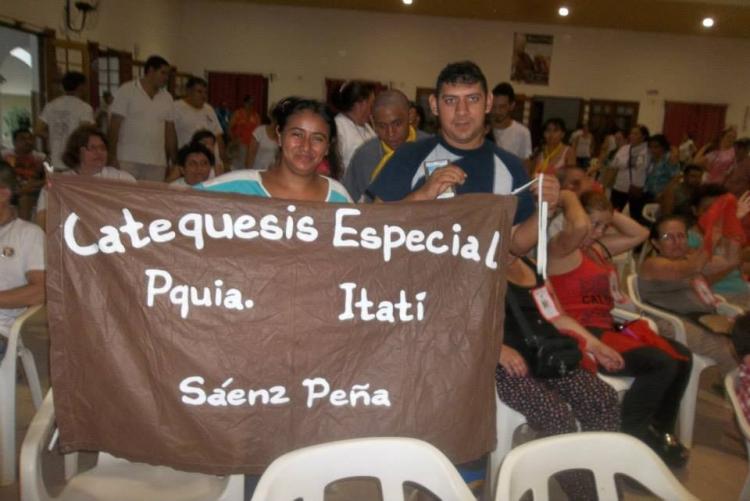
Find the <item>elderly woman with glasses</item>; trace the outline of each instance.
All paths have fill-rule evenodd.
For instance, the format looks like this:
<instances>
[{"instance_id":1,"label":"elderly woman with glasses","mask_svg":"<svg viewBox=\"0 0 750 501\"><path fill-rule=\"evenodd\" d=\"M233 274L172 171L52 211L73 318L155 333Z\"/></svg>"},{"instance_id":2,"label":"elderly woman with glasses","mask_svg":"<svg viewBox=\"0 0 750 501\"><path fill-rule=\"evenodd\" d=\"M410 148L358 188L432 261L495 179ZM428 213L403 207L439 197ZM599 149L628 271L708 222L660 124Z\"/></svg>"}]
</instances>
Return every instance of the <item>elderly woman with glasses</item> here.
<instances>
[{"instance_id":1,"label":"elderly woman with glasses","mask_svg":"<svg viewBox=\"0 0 750 501\"><path fill-rule=\"evenodd\" d=\"M710 357L716 361L721 371L725 375L733 370L738 364L733 352L730 339L725 334L731 331L731 320L717 314L715 303L709 284L716 276L715 262L705 248L691 249L688 245L688 226L683 216L671 215L662 218L654 224L651 230L651 243L658 253L645 260L641 267L638 278L640 295L645 302L678 315L684 320L688 346L693 352Z\"/></svg>"},{"instance_id":2,"label":"elderly woman with glasses","mask_svg":"<svg viewBox=\"0 0 750 501\"><path fill-rule=\"evenodd\" d=\"M128 173L113 167L107 166L108 148L106 136L93 125L88 124L80 126L71 133L62 156L62 160L69 169L60 174L65 175L77 175L135 182L135 178ZM47 200L46 188L43 188L38 198L36 221L44 229L46 222Z\"/></svg>"}]
</instances>

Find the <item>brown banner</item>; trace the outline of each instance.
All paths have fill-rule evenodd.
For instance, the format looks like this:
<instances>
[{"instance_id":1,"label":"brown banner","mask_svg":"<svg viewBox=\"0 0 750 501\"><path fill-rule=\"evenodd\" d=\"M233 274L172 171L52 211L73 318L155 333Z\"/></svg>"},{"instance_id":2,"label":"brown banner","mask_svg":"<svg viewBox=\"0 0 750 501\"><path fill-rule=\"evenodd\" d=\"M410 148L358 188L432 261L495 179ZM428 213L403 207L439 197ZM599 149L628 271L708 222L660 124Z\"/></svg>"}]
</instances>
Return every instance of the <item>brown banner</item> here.
<instances>
[{"instance_id":1,"label":"brown banner","mask_svg":"<svg viewBox=\"0 0 750 501\"><path fill-rule=\"evenodd\" d=\"M458 463L476 459L494 447L494 371L501 341L505 282L500 256L506 253L515 205L515 198L473 194L446 201L362 206L297 202L169 189L155 184L128 184L56 175L51 189L48 222L48 307L51 338L51 363L57 420L63 450L102 450L133 460L210 473L259 473L277 456L300 447L333 440L369 436L409 436L429 441Z\"/></svg>"}]
</instances>

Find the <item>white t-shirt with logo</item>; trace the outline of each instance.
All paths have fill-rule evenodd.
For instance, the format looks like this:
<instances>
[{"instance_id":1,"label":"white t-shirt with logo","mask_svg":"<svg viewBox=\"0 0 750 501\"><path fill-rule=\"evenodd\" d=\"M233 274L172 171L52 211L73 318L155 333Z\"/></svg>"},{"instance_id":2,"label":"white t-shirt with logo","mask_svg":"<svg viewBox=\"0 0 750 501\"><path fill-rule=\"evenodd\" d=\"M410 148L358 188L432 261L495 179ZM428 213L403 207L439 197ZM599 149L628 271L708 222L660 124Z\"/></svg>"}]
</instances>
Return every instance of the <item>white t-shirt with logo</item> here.
<instances>
[{"instance_id":1,"label":"white t-shirt with logo","mask_svg":"<svg viewBox=\"0 0 750 501\"><path fill-rule=\"evenodd\" d=\"M91 177L132 182L136 182L136 180L130 173L113 167L104 166L101 171L93 176ZM39 195L37 203L37 213L43 210L47 210L47 194L46 187L43 187ZM62 172L62 175L77 175L77 172L73 170Z\"/></svg>"},{"instance_id":2,"label":"white t-shirt with logo","mask_svg":"<svg viewBox=\"0 0 750 501\"><path fill-rule=\"evenodd\" d=\"M77 97L69 95L64 95L50 101L43 109L39 118L47 125L49 134L48 140L52 165L59 169L71 168L63 163L62 158L68 137L80 125L84 123L94 124L93 108L89 104Z\"/></svg>"},{"instance_id":3,"label":"white t-shirt with logo","mask_svg":"<svg viewBox=\"0 0 750 501\"><path fill-rule=\"evenodd\" d=\"M17 218L0 227L0 290L4 291L28 285L26 274L32 271L45 271L44 233L39 226ZM0 309L0 335L8 335L15 320L26 308L17 309Z\"/></svg>"},{"instance_id":4,"label":"white t-shirt with logo","mask_svg":"<svg viewBox=\"0 0 750 501\"><path fill-rule=\"evenodd\" d=\"M528 159L532 153L532 144L529 129L517 121L513 120L510 126L504 129L496 128L492 130L495 143L503 149L512 153L522 159Z\"/></svg>"},{"instance_id":5,"label":"white t-shirt with logo","mask_svg":"<svg viewBox=\"0 0 750 501\"><path fill-rule=\"evenodd\" d=\"M164 89L159 89L152 99L142 87L139 80L136 79L125 83L115 92L113 102L110 108L110 113L122 116L123 120L120 127L117 148L117 158L121 161L151 165L163 166L167 164L165 145L165 126L167 122L174 122L174 110L173 97Z\"/></svg>"},{"instance_id":6,"label":"white t-shirt with logo","mask_svg":"<svg viewBox=\"0 0 750 501\"><path fill-rule=\"evenodd\" d=\"M217 116L213 108L206 102L201 109L197 109L182 99L174 102L174 119L178 144L179 148L189 143L192 137L197 131L205 129L210 131L217 136L221 135L223 131Z\"/></svg>"}]
</instances>

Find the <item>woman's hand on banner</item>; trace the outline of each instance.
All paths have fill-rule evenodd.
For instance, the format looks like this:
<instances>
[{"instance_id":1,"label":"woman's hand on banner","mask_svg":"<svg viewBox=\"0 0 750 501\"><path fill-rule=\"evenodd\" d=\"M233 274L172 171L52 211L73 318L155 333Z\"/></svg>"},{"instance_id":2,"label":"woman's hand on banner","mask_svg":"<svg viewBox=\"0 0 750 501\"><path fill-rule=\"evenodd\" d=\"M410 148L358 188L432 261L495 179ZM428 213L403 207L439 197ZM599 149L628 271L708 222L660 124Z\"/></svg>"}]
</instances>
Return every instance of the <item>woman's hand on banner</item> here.
<instances>
[{"instance_id":1,"label":"woman's hand on banner","mask_svg":"<svg viewBox=\"0 0 750 501\"><path fill-rule=\"evenodd\" d=\"M532 193L536 196L539 190L542 189L542 200L548 203L549 207L550 213L555 210L558 204L560 195L560 186L559 181L556 176L550 175L544 175L542 178L542 183L535 183L531 188Z\"/></svg>"}]
</instances>

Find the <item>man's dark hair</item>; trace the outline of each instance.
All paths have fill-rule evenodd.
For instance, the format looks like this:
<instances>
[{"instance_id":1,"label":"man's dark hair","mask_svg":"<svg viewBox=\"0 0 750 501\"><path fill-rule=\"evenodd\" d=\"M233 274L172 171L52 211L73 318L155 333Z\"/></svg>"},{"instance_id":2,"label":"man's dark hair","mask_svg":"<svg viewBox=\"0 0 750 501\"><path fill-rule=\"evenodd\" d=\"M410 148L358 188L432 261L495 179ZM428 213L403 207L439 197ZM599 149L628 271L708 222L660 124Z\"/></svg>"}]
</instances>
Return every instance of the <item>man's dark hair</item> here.
<instances>
[{"instance_id":1,"label":"man's dark hair","mask_svg":"<svg viewBox=\"0 0 750 501\"><path fill-rule=\"evenodd\" d=\"M167 60L160 56L156 55L151 55L146 61L144 65L144 74L146 74L151 70L159 70L163 66L169 66Z\"/></svg>"},{"instance_id":2,"label":"man's dark hair","mask_svg":"<svg viewBox=\"0 0 750 501\"><path fill-rule=\"evenodd\" d=\"M24 133L32 134L31 130L27 128L17 128L19 129L15 129L12 133L12 141L14 142L17 140L18 136Z\"/></svg>"},{"instance_id":3,"label":"man's dark hair","mask_svg":"<svg viewBox=\"0 0 750 501\"><path fill-rule=\"evenodd\" d=\"M648 143L657 143L665 152L669 152L671 146L667 138L664 134L656 134L648 138Z\"/></svg>"},{"instance_id":4,"label":"man's dark hair","mask_svg":"<svg viewBox=\"0 0 750 501\"><path fill-rule=\"evenodd\" d=\"M179 149L177 156L177 164L183 167L185 166L188 156L192 154L202 154L207 158L211 166L215 166L215 158L213 153L204 144L197 142L191 142Z\"/></svg>"},{"instance_id":5,"label":"man's dark hair","mask_svg":"<svg viewBox=\"0 0 750 501\"><path fill-rule=\"evenodd\" d=\"M210 138L216 142L216 135L211 131L207 129L201 129L196 131L191 138L190 142L201 142L203 139Z\"/></svg>"},{"instance_id":6,"label":"man's dark hair","mask_svg":"<svg viewBox=\"0 0 750 501\"><path fill-rule=\"evenodd\" d=\"M493 96L506 96L511 103L515 101L515 93L513 88L511 84L507 82L503 82L496 85L492 90Z\"/></svg>"},{"instance_id":7,"label":"man's dark hair","mask_svg":"<svg viewBox=\"0 0 750 501\"><path fill-rule=\"evenodd\" d=\"M207 88L208 84L206 80L202 78L194 76L191 76L187 81L185 87L187 89L191 89L196 86L199 85Z\"/></svg>"},{"instance_id":8,"label":"man's dark hair","mask_svg":"<svg viewBox=\"0 0 750 501\"><path fill-rule=\"evenodd\" d=\"M650 132L648 128L644 125L640 124L635 126L639 129L644 141L648 142L650 137Z\"/></svg>"},{"instance_id":9,"label":"man's dark hair","mask_svg":"<svg viewBox=\"0 0 750 501\"><path fill-rule=\"evenodd\" d=\"M473 84L480 83L483 92L487 94L488 90L487 81L482 71L476 63L469 61L462 61L460 62L452 63L443 68L438 77L436 83L436 92L438 96L442 94L442 88L444 84Z\"/></svg>"},{"instance_id":10,"label":"man's dark hair","mask_svg":"<svg viewBox=\"0 0 750 501\"><path fill-rule=\"evenodd\" d=\"M85 84L86 78L83 74L79 72L71 71L64 74L62 78L62 86L65 92L72 92L76 91L79 87Z\"/></svg>"}]
</instances>

